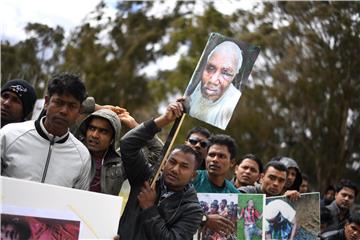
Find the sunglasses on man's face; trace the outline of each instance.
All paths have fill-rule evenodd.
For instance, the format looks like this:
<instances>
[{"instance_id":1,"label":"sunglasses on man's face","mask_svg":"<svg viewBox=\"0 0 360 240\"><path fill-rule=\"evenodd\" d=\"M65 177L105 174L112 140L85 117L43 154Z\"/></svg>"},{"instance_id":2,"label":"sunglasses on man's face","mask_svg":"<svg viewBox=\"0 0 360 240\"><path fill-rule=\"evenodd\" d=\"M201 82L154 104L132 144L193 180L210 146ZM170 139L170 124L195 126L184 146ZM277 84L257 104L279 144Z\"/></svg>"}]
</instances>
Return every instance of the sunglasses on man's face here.
<instances>
[{"instance_id":1,"label":"sunglasses on man's face","mask_svg":"<svg viewBox=\"0 0 360 240\"><path fill-rule=\"evenodd\" d=\"M197 139L191 138L189 138L188 141L190 144L195 146L197 143L200 143L200 147L205 148L207 148L209 143L208 142L207 140L201 141Z\"/></svg>"}]
</instances>

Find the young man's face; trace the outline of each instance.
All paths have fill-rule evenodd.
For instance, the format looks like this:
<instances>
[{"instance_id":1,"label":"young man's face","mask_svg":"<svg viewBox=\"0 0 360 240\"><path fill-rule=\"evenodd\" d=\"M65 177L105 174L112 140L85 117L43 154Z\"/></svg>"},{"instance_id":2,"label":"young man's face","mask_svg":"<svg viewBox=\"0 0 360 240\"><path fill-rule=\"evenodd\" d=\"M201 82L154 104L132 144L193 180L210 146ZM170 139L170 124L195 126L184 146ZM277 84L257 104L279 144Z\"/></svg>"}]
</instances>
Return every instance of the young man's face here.
<instances>
[{"instance_id":1,"label":"young man's face","mask_svg":"<svg viewBox=\"0 0 360 240\"><path fill-rule=\"evenodd\" d=\"M231 156L227 146L225 145L213 144L215 145L210 146L208 152L206 159L206 171L207 169L209 175L219 176L226 177L229 170L232 164L232 160L230 156Z\"/></svg>"},{"instance_id":2,"label":"young man's face","mask_svg":"<svg viewBox=\"0 0 360 240\"><path fill-rule=\"evenodd\" d=\"M87 129L85 142L87 147L91 153L95 153L102 154L108 149L112 142L114 134L113 128L111 127L110 122L106 119L98 117L94 117L90 122Z\"/></svg>"},{"instance_id":3,"label":"young man's face","mask_svg":"<svg viewBox=\"0 0 360 240\"><path fill-rule=\"evenodd\" d=\"M207 149L208 143L207 139L209 139L203 135L199 133L192 133L189 137L185 142L186 143L184 144L189 146L201 154L202 159L205 159L207 154Z\"/></svg>"},{"instance_id":4,"label":"young man's face","mask_svg":"<svg viewBox=\"0 0 360 240\"><path fill-rule=\"evenodd\" d=\"M251 159L244 159L239 165L235 167L235 172L237 181L243 186L254 185L255 182L259 180L260 176L259 167L256 161L255 161Z\"/></svg>"},{"instance_id":5,"label":"young man's face","mask_svg":"<svg viewBox=\"0 0 360 240\"><path fill-rule=\"evenodd\" d=\"M263 192L268 196L276 196L280 195L285 185L286 179L286 172L284 171L280 171L271 166L270 166L263 175L260 180L262 185L261 187Z\"/></svg>"},{"instance_id":6,"label":"young man's face","mask_svg":"<svg viewBox=\"0 0 360 240\"><path fill-rule=\"evenodd\" d=\"M348 210L353 205L355 198L355 191L352 189L347 187L343 187L340 191L335 194L335 199L337 206L341 209Z\"/></svg>"},{"instance_id":7,"label":"young man's face","mask_svg":"<svg viewBox=\"0 0 360 240\"><path fill-rule=\"evenodd\" d=\"M360 238L360 225L355 223L347 223L345 226L345 239L348 240L359 240Z\"/></svg>"},{"instance_id":8,"label":"young man's face","mask_svg":"<svg viewBox=\"0 0 360 240\"><path fill-rule=\"evenodd\" d=\"M299 192L301 193L305 193L309 192L309 185L308 181L303 179L303 180L300 186Z\"/></svg>"},{"instance_id":9,"label":"young man's face","mask_svg":"<svg viewBox=\"0 0 360 240\"><path fill-rule=\"evenodd\" d=\"M166 162L164 167L163 174L164 180L169 189L173 191L182 191L187 184L196 177L196 159L194 155L190 153L185 153L179 149L175 149L170 155Z\"/></svg>"},{"instance_id":10,"label":"young man's face","mask_svg":"<svg viewBox=\"0 0 360 240\"><path fill-rule=\"evenodd\" d=\"M212 54L207 63L203 71L201 85L201 92L203 97L209 100L215 101L219 99L229 87L233 80L236 75L236 66L237 62L231 54L228 54L223 51L217 51Z\"/></svg>"},{"instance_id":11,"label":"young man's face","mask_svg":"<svg viewBox=\"0 0 360 240\"><path fill-rule=\"evenodd\" d=\"M81 104L76 98L71 95L67 94L60 95L56 93L50 97L46 95L45 100L46 118L44 124L48 132L52 134L57 136L61 136L67 132L69 127L74 124L79 115L81 108Z\"/></svg>"},{"instance_id":12,"label":"young man's face","mask_svg":"<svg viewBox=\"0 0 360 240\"><path fill-rule=\"evenodd\" d=\"M329 190L325 193L324 198L329 201L333 201L335 198L335 191L333 190Z\"/></svg>"},{"instance_id":13,"label":"young man's face","mask_svg":"<svg viewBox=\"0 0 360 240\"><path fill-rule=\"evenodd\" d=\"M1 121L8 123L13 123L22 121L23 117L23 105L21 100L16 93L10 91L6 91L2 93L1 94Z\"/></svg>"},{"instance_id":14,"label":"young man's face","mask_svg":"<svg viewBox=\"0 0 360 240\"><path fill-rule=\"evenodd\" d=\"M286 186L285 184L286 188L287 188L291 187L294 183L297 175L297 172L295 168L290 167L290 169L289 167L287 173Z\"/></svg>"}]
</instances>

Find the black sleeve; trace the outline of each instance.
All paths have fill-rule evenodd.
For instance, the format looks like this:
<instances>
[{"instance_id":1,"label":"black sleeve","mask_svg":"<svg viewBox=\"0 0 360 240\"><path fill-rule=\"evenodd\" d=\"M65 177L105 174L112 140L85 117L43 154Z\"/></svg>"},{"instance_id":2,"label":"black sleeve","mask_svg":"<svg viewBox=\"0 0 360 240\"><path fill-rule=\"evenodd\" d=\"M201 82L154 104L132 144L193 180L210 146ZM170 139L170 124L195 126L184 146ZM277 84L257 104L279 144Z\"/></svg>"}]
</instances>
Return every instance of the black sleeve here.
<instances>
[{"instance_id":1,"label":"black sleeve","mask_svg":"<svg viewBox=\"0 0 360 240\"><path fill-rule=\"evenodd\" d=\"M181 240L192 239L200 225L202 216L202 211L200 207L196 204L190 204L185 207L180 208L179 211L181 215L178 220L169 228L164 218L160 214L156 206L154 206L144 210L142 213L142 218L145 219L144 223L144 230L146 235L150 236L154 239L163 240Z\"/></svg>"},{"instance_id":2,"label":"black sleeve","mask_svg":"<svg viewBox=\"0 0 360 240\"><path fill-rule=\"evenodd\" d=\"M122 159L124 163L125 171L131 185L136 184L141 184L148 179L151 173L145 157L141 149L146 145L149 140L153 138L156 133L160 131L153 120L148 121L143 123L131 130L126 134L122 137L120 144L120 150Z\"/></svg>"}]
</instances>

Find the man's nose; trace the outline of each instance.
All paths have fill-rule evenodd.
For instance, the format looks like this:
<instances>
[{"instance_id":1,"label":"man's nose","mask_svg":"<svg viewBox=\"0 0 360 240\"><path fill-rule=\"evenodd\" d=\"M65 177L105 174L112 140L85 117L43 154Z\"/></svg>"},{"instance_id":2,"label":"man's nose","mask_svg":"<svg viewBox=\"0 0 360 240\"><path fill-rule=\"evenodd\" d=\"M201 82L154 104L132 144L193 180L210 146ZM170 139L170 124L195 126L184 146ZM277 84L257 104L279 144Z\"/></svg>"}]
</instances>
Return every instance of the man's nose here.
<instances>
[{"instance_id":1,"label":"man's nose","mask_svg":"<svg viewBox=\"0 0 360 240\"><path fill-rule=\"evenodd\" d=\"M172 169L173 172L178 173L180 169L180 168L179 164L176 164Z\"/></svg>"},{"instance_id":2,"label":"man's nose","mask_svg":"<svg viewBox=\"0 0 360 240\"><path fill-rule=\"evenodd\" d=\"M60 109L60 113L66 115L68 113L69 109L69 108L65 103Z\"/></svg>"},{"instance_id":3,"label":"man's nose","mask_svg":"<svg viewBox=\"0 0 360 240\"><path fill-rule=\"evenodd\" d=\"M220 82L220 72L217 71L212 74L210 79L212 84L218 85Z\"/></svg>"}]
</instances>

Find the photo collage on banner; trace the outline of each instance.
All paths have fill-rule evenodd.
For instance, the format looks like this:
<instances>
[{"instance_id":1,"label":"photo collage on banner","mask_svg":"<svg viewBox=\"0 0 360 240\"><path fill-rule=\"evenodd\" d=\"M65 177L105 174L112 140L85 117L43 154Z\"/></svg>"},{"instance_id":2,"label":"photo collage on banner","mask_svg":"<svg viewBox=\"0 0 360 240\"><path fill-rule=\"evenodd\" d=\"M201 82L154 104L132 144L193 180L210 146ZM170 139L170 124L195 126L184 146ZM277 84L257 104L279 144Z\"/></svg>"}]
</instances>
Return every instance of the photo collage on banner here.
<instances>
[{"instance_id":1,"label":"photo collage on banner","mask_svg":"<svg viewBox=\"0 0 360 240\"><path fill-rule=\"evenodd\" d=\"M235 225L235 231L230 234L225 234L215 233L205 227L200 228L194 237L194 239L203 240L224 240L247 239L251 239L255 240L259 239L263 239L264 235L263 230L263 224L262 217L265 204L265 195L261 194L232 194L210 193L198 193L198 198L204 214L218 214L231 220Z\"/></svg>"},{"instance_id":2,"label":"photo collage on banner","mask_svg":"<svg viewBox=\"0 0 360 240\"><path fill-rule=\"evenodd\" d=\"M190 81L185 91L186 103L186 112L191 116L221 129L225 130L231 118L237 104L242 94L243 87L246 83L260 50L258 47L223 36L217 33L212 33L210 36Z\"/></svg>"},{"instance_id":3,"label":"photo collage on banner","mask_svg":"<svg viewBox=\"0 0 360 240\"><path fill-rule=\"evenodd\" d=\"M266 204L263 216L264 221L265 239L291 239L298 240L309 239L307 240L317 239L317 236L320 231L320 204L319 206L320 197L320 193L307 193L301 195L300 199L296 201L291 201L286 197L282 196L278 197L272 197L266 198Z\"/></svg>"}]
</instances>

